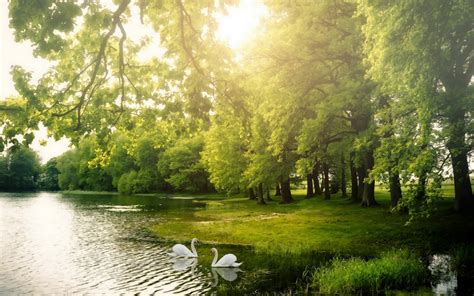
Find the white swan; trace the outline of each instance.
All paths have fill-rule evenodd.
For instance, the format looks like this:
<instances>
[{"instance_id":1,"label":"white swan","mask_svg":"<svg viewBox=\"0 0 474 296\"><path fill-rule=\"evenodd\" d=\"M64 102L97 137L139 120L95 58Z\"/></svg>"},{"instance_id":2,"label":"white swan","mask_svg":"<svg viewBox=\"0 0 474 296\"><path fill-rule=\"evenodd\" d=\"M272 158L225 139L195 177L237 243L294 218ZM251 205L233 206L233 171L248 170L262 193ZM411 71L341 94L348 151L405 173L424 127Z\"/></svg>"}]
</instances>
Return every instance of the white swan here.
<instances>
[{"instance_id":1,"label":"white swan","mask_svg":"<svg viewBox=\"0 0 474 296\"><path fill-rule=\"evenodd\" d=\"M194 245L198 240L197 238L193 238L191 242L191 251L185 246L181 244L175 244L172 248L172 252L167 254L174 257L186 257L193 258L198 257L198 255Z\"/></svg>"},{"instance_id":2,"label":"white swan","mask_svg":"<svg viewBox=\"0 0 474 296\"><path fill-rule=\"evenodd\" d=\"M239 267L242 263L235 262L237 261L237 257L233 254L227 254L222 257L218 262L217 260L218 256L218 252L216 248L212 248L211 250L214 254L214 258L211 265L213 267Z\"/></svg>"}]
</instances>

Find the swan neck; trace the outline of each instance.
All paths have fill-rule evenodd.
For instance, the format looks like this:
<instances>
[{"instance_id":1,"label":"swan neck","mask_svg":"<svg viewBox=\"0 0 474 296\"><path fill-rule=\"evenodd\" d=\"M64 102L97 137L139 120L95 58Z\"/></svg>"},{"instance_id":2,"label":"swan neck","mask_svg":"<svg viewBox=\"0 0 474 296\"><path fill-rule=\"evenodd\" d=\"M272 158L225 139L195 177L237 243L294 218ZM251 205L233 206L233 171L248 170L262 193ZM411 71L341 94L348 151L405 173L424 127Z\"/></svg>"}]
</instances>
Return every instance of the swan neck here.
<instances>
[{"instance_id":1,"label":"swan neck","mask_svg":"<svg viewBox=\"0 0 474 296\"><path fill-rule=\"evenodd\" d=\"M194 245L195 241L193 240L191 243L191 247L192 253L196 256L197 256L197 252Z\"/></svg>"},{"instance_id":2,"label":"swan neck","mask_svg":"<svg viewBox=\"0 0 474 296\"><path fill-rule=\"evenodd\" d=\"M211 265L215 265L217 261L218 257L218 254L217 249L214 254L214 257Z\"/></svg>"}]
</instances>

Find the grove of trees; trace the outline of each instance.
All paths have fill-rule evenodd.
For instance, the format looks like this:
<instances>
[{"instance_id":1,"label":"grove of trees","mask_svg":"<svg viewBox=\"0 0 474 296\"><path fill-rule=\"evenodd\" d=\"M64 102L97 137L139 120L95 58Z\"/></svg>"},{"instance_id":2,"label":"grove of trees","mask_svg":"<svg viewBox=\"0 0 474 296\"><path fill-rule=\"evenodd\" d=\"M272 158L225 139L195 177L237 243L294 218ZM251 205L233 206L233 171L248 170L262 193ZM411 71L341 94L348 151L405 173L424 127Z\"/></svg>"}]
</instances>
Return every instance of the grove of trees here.
<instances>
[{"instance_id":1,"label":"grove of trees","mask_svg":"<svg viewBox=\"0 0 474 296\"><path fill-rule=\"evenodd\" d=\"M307 199L319 195L328 200L336 190L362 206L378 205L374 190L376 181L389 189L392 208L408 210L412 216L429 214L432 201L440 197L441 184L449 175L454 179L455 197L454 208L458 211L474 211L469 163L473 148L474 68L474 5L468 0L385 1L381 0L264 1L267 11L253 37L238 55L216 36L216 13L223 13L239 1L121 0L110 6L97 1L73 1L43 0L24 5L22 0L11 0L9 4L10 25L14 28L16 40L32 42L35 54L53 62L50 70L35 84L30 73L20 67L13 67L12 73L19 96L0 102L1 148L18 144L18 134L31 144L33 132L41 122L55 138L68 137L76 147L58 158L59 186L66 189L113 190L129 193L169 190L204 192L215 190L226 192L245 192L262 205L276 187L282 202L292 202L291 181L296 175L307 181ZM133 38L130 24L138 23L153 32L140 38ZM153 57L143 58L142 52L153 50Z\"/></svg>"}]
</instances>

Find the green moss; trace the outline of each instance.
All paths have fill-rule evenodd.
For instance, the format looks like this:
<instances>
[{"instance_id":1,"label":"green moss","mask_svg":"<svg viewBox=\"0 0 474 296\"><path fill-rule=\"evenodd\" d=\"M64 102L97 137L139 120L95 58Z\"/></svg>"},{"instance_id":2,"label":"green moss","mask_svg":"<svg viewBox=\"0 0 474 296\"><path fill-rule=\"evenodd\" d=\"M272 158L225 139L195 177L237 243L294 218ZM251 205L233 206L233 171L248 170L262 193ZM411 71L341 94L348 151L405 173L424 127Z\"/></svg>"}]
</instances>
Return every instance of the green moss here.
<instances>
[{"instance_id":1,"label":"green moss","mask_svg":"<svg viewBox=\"0 0 474 296\"><path fill-rule=\"evenodd\" d=\"M363 294L368 293L375 294L387 290L400 289L412 289L417 287L426 282L429 276L429 272L426 267L417 257L405 250L394 251L383 254L381 258L367 261L357 258L353 258L346 260L337 259L333 260L330 266L321 268L314 273L313 280L313 285L319 287L320 292L332 294Z\"/></svg>"},{"instance_id":2,"label":"green moss","mask_svg":"<svg viewBox=\"0 0 474 296\"><path fill-rule=\"evenodd\" d=\"M373 256L392 247L406 247L428 251L447 250L457 243L462 243L470 239L469 232L474 230L474 221L458 215L451 211L452 200L440 201L437 206L439 210L427 220L417 221L406 227L407 216L402 214L392 214L389 210L389 193L382 191L377 191L377 199L382 206L373 208L363 208L335 195L329 201L318 198L304 200L304 190L295 191L296 202L291 204L280 204L274 201L262 206L244 198L234 197L218 200L215 196L207 202L206 208L194 212L191 217L169 220L150 228L154 234L171 240L187 241L194 237L209 243L237 244L254 246L256 250L268 253L303 253L316 251L355 255Z\"/></svg>"}]
</instances>

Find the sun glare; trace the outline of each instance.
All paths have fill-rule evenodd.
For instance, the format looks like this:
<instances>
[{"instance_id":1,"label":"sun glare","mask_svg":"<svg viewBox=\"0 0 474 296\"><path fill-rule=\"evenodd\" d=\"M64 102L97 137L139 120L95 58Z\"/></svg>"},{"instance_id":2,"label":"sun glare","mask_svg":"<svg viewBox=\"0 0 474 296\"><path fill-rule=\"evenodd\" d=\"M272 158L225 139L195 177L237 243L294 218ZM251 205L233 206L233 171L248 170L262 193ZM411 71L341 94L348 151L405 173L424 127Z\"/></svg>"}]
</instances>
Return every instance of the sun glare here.
<instances>
[{"instance_id":1,"label":"sun glare","mask_svg":"<svg viewBox=\"0 0 474 296\"><path fill-rule=\"evenodd\" d=\"M235 50L239 49L252 35L256 30L261 17L267 13L266 7L261 2L254 0L241 0L238 6L234 7L228 7L228 15L218 14L216 17L219 23L219 27L216 33L217 37L227 42L230 47Z\"/></svg>"}]
</instances>

